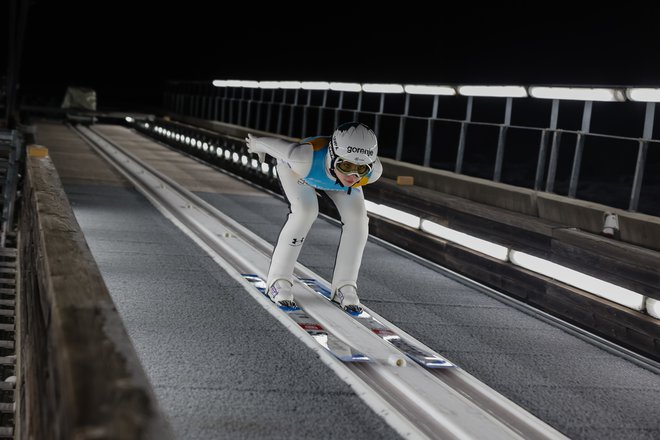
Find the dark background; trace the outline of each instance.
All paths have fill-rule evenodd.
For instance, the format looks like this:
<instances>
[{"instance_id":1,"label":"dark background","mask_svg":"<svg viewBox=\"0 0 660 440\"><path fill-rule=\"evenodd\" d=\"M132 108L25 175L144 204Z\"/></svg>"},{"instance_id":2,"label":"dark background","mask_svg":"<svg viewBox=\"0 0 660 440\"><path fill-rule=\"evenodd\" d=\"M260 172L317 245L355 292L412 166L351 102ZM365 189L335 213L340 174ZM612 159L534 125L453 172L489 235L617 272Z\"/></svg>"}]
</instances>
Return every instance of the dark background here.
<instances>
[{"instance_id":1,"label":"dark background","mask_svg":"<svg viewBox=\"0 0 660 440\"><path fill-rule=\"evenodd\" d=\"M116 107L136 109L160 104L161 90L167 80L208 80L217 79L294 80L459 84L645 85L660 86L660 44L657 28L658 7L626 4L614 6L505 1L474 7L455 7L445 2L401 2L393 6L311 2L304 4L241 2L123 2L75 2L31 0L22 60L20 93L23 99L61 101L68 84L96 88L99 108ZM0 72L6 71L7 33L0 42ZM0 17L7 17L9 0L0 1Z\"/></svg>"}]
</instances>

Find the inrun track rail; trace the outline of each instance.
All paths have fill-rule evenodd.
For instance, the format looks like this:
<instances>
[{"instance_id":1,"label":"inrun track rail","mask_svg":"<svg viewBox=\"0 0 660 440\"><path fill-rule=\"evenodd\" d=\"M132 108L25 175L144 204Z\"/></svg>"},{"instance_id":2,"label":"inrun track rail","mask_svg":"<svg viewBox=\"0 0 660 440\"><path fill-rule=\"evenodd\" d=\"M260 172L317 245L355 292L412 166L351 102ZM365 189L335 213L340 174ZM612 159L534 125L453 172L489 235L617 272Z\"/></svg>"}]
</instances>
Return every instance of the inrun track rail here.
<instances>
[{"instance_id":1,"label":"inrun track rail","mask_svg":"<svg viewBox=\"0 0 660 440\"><path fill-rule=\"evenodd\" d=\"M393 365L392 359L403 357L396 348L371 332L302 283L295 285L296 299L308 314L371 358L374 362L357 364L343 363L322 348L281 310L258 292L241 274L251 273L266 277L272 246L183 187L136 158L92 129L80 126L76 128L80 136L122 173L156 208L196 242L263 307L296 337L306 344L379 415L402 436L409 438L452 439L567 439L563 435L459 368L452 368L430 371L410 361L401 366ZM299 276L314 278L327 286L328 282L298 263L296 270ZM405 334L389 322L367 309L371 313L396 332ZM410 342L428 351L432 350L406 335Z\"/></svg>"}]
</instances>

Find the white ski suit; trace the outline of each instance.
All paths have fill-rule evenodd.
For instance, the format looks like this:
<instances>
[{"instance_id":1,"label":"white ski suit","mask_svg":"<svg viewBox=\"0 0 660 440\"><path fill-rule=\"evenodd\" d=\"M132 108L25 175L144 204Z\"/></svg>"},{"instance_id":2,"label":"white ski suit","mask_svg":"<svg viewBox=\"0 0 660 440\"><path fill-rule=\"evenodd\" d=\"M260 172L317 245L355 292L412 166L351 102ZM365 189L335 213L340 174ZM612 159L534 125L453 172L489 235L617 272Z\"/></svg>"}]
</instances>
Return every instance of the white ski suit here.
<instances>
[{"instance_id":1,"label":"white ski suit","mask_svg":"<svg viewBox=\"0 0 660 440\"><path fill-rule=\"evenodd\" d=\"M254 138L250 151L261 155L265 153L277 159L277 173L290 209L290 213L281 231L272 257L267 280L268 287L277 280L282 279L292 282L293 271L307 233L318 215L319 211L316 190L324 191L336 206L341 216L342 230L332 281L332 291L347 285L352 285L357 289L357 279L364 249L368 236L368 219L361 186L376 181L382 173L382 165L378 159L373 163L371 172L360 180L350 188L344 187L330 171L330 160L327 151L330 137L317 137L305 139L299 143L291 143L281 139L266 137Z\"/></svg>"}]
</instances>

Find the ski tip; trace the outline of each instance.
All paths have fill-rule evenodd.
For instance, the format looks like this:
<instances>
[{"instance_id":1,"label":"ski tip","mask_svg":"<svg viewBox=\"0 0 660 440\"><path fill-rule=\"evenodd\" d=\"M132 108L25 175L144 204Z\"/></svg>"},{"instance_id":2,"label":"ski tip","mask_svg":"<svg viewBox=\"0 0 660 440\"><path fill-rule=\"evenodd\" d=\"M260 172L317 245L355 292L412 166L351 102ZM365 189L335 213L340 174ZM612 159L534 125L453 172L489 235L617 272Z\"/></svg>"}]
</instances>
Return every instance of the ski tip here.
<instances>
[{"instance_id":1,"label":"ski tip","mask_svg":"<svg viewBox=\"0 0 660 440\"><path fill-rule=\"evenodd\" d=\"M428 360L421 361L413 357L411 358L421 365L427 368L432 369L455 368L456 365L448 361L441 359L432 360Z\"/></svg>"},{"instance_id":2,"label":"ski tip","mask_svg":"<svg viewBox=\"0 0 660 440\"><path fill-rule=\"evenodd\" d=\"M365 363L373 361L368 357L368 356L360 354L354 354L350 356L337 356L337 358L343 362L350 363Z\"/></svg>"}]
</instances>

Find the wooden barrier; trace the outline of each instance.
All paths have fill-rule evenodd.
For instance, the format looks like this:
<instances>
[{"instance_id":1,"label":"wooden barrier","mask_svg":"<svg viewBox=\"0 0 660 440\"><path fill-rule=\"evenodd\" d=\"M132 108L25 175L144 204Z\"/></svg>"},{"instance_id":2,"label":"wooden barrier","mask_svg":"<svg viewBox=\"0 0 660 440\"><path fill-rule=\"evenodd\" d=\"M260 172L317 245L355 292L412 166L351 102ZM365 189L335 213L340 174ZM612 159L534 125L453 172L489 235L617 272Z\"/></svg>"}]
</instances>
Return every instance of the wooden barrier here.
<instances>
[{"instance_id":1,"label":"wooden barrier","mask_svg":"<svg viewBox=\"0 0 660 440\"><path fill-rule=\"evenodd\" d=\"M28 148L19 231L20 290L19 295L19 340L16 424L16 439L173 439L171 427L160 411L149 383L69 204L54 166L44 149Z\"/></svg>"}]
</instances>

